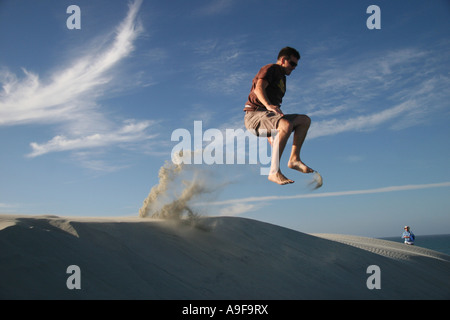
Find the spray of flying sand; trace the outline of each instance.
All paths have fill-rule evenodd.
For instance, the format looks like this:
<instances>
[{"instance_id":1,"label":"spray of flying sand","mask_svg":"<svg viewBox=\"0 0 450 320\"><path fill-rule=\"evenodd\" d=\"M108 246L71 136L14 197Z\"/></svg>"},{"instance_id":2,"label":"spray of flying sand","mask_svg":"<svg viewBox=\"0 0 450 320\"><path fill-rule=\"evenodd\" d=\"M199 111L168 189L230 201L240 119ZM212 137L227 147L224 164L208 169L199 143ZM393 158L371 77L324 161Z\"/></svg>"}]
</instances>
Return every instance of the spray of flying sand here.
<instances>
[{"instance_id":1,"label":"spray of flying sand","mask_svg":"<svg viewBox=\"0 0 450 320\"><path fill-rule=\"evenodd\" d=\"M184 165L166 162L164 166L159 169L159 183L152 188L148 196L144 201L143 205L139 212L139 217L147 217L167 219L180 219L185 213L189 216L193 216L193 212L188 205L188 202L197 194L201 194L204 188L194 180L190 181L182 181L182 183L185 187L179 196L174 199L170 199L169 191L174 180L179 177L183 170Z\"/></svg>"},{"instance_id":2,"label":"spray of flying sand","mask_svg":"<svg viewBox=\"0 0 450 320\"><path fill-rule=\"evenodd\" d=\"M152 188L139 211L139 216L143 218L147 217L163 219L179 220L186 217L189 222L195 222L199 216L190 206L190 202L201 195L213 192L216 188L207 185L207 179L204 178L200 170L191 170L191 172L187 172L185 164L179 160L179 164L167 161L159 170L159 183ZM188 173L192 174L189 180L183 180Z\"/></svg>"}]
</instances>

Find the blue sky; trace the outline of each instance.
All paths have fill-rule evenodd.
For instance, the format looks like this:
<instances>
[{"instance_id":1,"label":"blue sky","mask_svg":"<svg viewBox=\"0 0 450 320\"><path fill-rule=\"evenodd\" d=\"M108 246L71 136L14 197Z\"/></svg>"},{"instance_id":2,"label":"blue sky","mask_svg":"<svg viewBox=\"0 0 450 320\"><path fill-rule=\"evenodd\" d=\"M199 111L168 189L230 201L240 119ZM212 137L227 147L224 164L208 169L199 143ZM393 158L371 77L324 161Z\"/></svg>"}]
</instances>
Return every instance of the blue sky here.
<instances>
[{"instance_id":1,"label":"blue sky","mask_svg":"<svg viewBox=\"0 0 450 320\"><path fill-rule=\"evenodd\" d=\"M450 3L444 0L423 1L258 1L254 0L176 1L111 1L1 0L0 5L0 175L0 213L75 216L132 216L137 214L151 187L158 183L158 170L170 157L176 142L171 139L172 132L181 128L193 133L195 121L202 121L202 129L243 129L243 108L254 76L263 65L275 62L279 50L285 46L297 47L302 57L298 67L287 79L287 89L282 108L285 113L304 113L311 117L312 125L302 150L302 160L322 174L325 186L312 192L307 186L310 177L286 168L290 143L281 161L282 173L297 182L287 186L277 186L259 174L261 165L247 164L199 165L188 168L206 175L214 192L194 200L192 204L204 215L232 215L257 219L309 233L337 233L374 236L398 235L406 223L418 234L448 233L450 226L450 143L450 104ZM81 8L81 29L68 29L66 8L73 3ZM381 8L381 29L369 30L365 24L370 15L365 11L373 3Z\"/></svg>"}]
</instances>

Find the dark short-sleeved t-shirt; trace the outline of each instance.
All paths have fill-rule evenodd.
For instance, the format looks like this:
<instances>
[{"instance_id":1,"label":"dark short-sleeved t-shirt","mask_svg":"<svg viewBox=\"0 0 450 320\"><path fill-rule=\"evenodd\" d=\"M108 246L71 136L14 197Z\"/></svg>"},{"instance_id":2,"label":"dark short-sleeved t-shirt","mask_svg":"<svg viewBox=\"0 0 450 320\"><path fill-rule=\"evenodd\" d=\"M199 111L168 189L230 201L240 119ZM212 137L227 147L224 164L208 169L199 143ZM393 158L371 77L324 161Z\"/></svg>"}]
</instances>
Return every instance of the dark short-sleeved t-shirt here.
<instances>
[{"instance_id":1,"label":"dark short-sleeved t-shirt","mask_svg":"<svg viewBox=\"0 0 450 320\"><path fill-rule=\"evenodd\" d=\"M285 72L283 67L277 64L270 64L261 68L253 80L252 85L251 91L249 95L248 100L244 109L246 111L253 111L259 108L263 108L263 110L266 110L265 106L259 101L254 91L258 80L263 79L268 82L268 86L266 89L267 96L270 102L274 105L281 106L282 100L284 96L286 89L286 77Z\"/></svg>"}]
</instances>

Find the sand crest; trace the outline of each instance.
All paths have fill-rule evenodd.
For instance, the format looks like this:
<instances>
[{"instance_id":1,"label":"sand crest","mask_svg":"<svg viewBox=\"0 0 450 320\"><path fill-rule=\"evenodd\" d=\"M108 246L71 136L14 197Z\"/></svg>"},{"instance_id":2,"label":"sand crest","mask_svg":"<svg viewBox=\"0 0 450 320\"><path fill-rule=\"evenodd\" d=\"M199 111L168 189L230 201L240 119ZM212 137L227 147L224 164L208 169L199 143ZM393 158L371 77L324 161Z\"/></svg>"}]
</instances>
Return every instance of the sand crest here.
<instances>
[{"instance_id":1,"label":"sand crest","mask_svg":"<svg viewBox=\"0 0 450 320\"><path fill-rule=\"evenodd\" d=\"M87 218L73 217L0 215L0 299L7 299L450 299L450 256L430 250L382 240L340 235L311 235L250 219L231 217L201 218L201 229L186 223L142 218ZM80 269L81 289L68 289L66 282L70 274L66 273L69 265L77 265ZM376 264L380 269L381 289L368 289L366 282L369 276L366 268Z\"/></svg>"}]
</instances>

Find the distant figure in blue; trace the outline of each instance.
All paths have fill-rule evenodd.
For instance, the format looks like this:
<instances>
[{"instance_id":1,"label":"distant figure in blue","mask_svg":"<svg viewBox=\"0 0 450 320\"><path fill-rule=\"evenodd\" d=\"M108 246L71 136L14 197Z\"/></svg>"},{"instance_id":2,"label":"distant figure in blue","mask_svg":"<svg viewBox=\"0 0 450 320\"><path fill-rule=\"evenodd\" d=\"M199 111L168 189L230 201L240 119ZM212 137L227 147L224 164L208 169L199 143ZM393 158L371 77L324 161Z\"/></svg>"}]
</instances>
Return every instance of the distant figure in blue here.
<instances>
[{"instance_id":1,"label":"distant figure in blue","mask_svg":"<svg viewBox=\"0 0 450 320\"><path fill-rule=\"evenodd\" d=\"M410 230L410 228L409 226L405 226L404 229L405 230L402 235L402 239L404 239L404 243L410 245L414 245L415 236L414 235Z\"/></svg>"}]
</instances>

